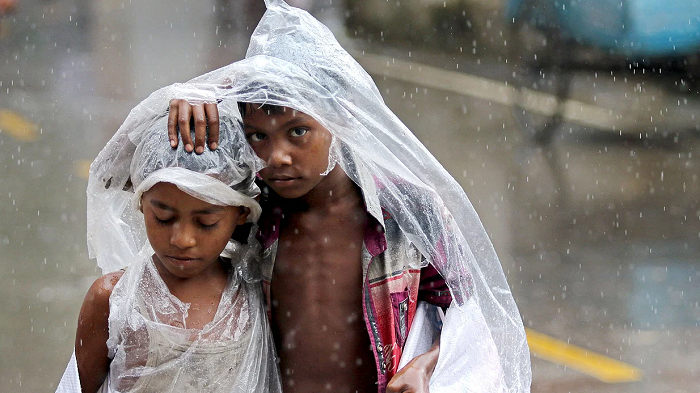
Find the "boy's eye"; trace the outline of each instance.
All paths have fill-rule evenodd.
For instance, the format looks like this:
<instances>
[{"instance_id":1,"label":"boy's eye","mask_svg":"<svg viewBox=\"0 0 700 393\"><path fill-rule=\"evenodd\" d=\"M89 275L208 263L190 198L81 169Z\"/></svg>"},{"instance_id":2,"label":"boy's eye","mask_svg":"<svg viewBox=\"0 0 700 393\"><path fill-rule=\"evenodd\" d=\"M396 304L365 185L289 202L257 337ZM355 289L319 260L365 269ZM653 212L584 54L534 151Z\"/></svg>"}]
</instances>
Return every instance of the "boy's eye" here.
<instances>
[{"instance_id":1,"label":"boy's eye","mask_svg":"<svg viewBox=\"0 0 700 393\"><path fill-rule=\"evenodd\" d=\"M247 135L248 139L254 142L258 142L263 140L266 139L266 135L262 133L252 133Z\"/></svg>"},{"instance_id":2,"label":"boy's eye","mask_svg":"<svg viewBox=\"0 0 700 393\"><path fill-rule=\"evenodd\" d=\"M305 135L308 131L308 129L304 128L292 128L294 129L290 130L290 135L294 137L300 137Z\"/></svg>"}]
</instances>

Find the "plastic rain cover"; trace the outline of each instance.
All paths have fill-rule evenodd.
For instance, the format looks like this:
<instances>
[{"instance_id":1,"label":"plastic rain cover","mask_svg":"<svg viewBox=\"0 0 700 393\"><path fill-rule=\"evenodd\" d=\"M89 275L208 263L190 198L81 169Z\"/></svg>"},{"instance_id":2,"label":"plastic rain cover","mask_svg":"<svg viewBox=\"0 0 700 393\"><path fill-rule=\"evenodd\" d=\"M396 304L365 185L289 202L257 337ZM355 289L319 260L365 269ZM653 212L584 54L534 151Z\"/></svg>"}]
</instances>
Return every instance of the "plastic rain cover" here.
<instances>
[{"instance_id":1,"label":"plastic rain cover","mask_svg":"<svg viewBox=\"0 0 700 393\"><path fill-rule=\"evenodd\" d=\"M187 328L186 321L189 306L172 295L158 273L151 257L154 253L147 240L143 217L139 210L141 195L158 182L166 182L199 199L217 205L244 206L252 210L247 219L253 223L260 217L260 206L253 198L260 194L253 178L262 165L245 140L241 127L241 119L236 102L220 102L220 128L221 148L198 155L185 152L182 142L176 150L170 147L167 134L167 100L162 93L166 90L195 101L199 96L197 90L183 86L159 90L132 111L125 122L92 164L88 186L88 244L90 256L96 258L104 274L126 268L110 297L109 334L107 345L112 362L101 392L280 392L281 388L274 349L263 301L259 269L260 247L251 232L246 245L231 239L222 255L231 258L229 277L213 320L201 330ZM61 392L80 392L74 355L57 390ZM158 110L152 110L153 103L159 103Z\"/></svg>"},{"instance_id":2,"label":"plastic rain cover","mask_svg":"<svg viewBox=\"0 0 700 393\"><path fill-rule=\"evenodd\" d=\"M286 106L310 115L331 132L334 138L329 166L340 165L352 180L362 186L358 167L371 174L380 204L393 216L407 237L446 280L453 296L453 302L447 312L442 330L440 355L430 383L431 392L526 392L530 391L531 375L529 351L521 319L498 258L473 206L460 186L385 104L371 77L339 44L330 31L306 12L289 6L282 1L266 0L268 9L254 33L245 59L204 75L184 84L162 89L141 104L136 110L149 114L163 113L170 98L185 98L192 102L235 101ZM430 336L429 328L410 331L406 346L420 340L414 336L424 330ZM411 356L421 352L405 351L403 356Z\"/></svg>"}]
</instances>

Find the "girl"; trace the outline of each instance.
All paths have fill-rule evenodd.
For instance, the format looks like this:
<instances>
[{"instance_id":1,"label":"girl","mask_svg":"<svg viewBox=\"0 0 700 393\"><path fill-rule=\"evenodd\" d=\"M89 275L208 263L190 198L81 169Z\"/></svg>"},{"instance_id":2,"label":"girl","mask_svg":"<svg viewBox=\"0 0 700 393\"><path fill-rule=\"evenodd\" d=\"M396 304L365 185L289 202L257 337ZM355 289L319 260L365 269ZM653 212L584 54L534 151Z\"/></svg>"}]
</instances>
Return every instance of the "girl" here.
<instances>
[{"instance_id":1,"label":"girl","mask_svg":"<svg viewBox=\"0 0 700 393\"><path fill-rule=\"evenodd\" d=\"M243 138L239 111L235 103L222 102L220 136L227 146L198 155L167 146L167 113L155 114L138 106L92 164L88 189L88 242L90 251L106 274L96 280L87 293L79 317L75 348L80 388L84 392L281 392L274 350L264 309L258 269L260 248L250 230L260 215L260 207L254 199L260 192L253 180L261 165ZM58 391L69 391L65 375Z\"/></svg>"}]
</instances>

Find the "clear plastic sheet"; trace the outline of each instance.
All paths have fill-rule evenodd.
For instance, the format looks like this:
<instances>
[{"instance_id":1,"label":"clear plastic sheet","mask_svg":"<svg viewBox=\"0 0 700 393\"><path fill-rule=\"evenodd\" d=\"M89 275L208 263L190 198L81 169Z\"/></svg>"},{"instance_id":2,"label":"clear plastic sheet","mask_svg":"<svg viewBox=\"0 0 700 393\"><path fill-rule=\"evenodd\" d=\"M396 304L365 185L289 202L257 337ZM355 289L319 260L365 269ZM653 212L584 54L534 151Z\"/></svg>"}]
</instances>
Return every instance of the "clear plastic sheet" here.
<instances>
[{"instance_id":1,"label":"clear plastic sheet","mask_svg":"<svg viewBox=\"0 0 700 393\"><path fill-rule=\"evenodd\" d=\"M253 198L235 190L229 185L217 179L215 175L208 175L190 170L182 167L177 166L158 169L143 179L138 179L138 184L133 193L132 203L140 211L142 194L156 184L162 182L174 184L181 190L198 199L215 205L228 206L242 206L251 210L247 222L257 222L261 213L261 207ZM258 194L250 191L258 188L252 183L244 186L252 194ZM136 174L131 178L136 180Z\"/></svg>"},{"instance_id":2,"label":"clear plastic sheet","mask_svg":"<svg viewBox=\"0 0 700 393\"><path fill-rule=\"evenodd\" d=\"M131 264L115 287L110 300L109 333L108 348L112 361L108 376L100 392L281 392L271 335L265 311L260 283L249 278L242 262L232 268L213 321L200 330L187 328L186 321L189 306L170 294L167 287L160 277L151 258L152 250L147 246L140 255L137 263Z\"/></svg>"}]
</instances>

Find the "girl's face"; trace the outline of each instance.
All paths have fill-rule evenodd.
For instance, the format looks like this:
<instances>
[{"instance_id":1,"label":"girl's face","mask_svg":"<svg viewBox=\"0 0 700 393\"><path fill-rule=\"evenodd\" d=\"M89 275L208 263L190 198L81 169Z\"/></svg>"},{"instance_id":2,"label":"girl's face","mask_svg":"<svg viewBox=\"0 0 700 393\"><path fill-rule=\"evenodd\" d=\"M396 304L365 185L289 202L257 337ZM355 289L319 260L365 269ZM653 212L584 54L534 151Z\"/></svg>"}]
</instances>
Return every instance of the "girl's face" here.
<instances>
[{"instance_id":1,"label":"girl's face","mask_svg":"<svg viewBox=\"0 0 700 393\"><path fill-rule=\"evenodd\" d=\"M193 197L169 183L158 183L142 195L142 207L148 239L155 252L158 260L167 271L180 278L191 278L216 267L219 256L229 240L236 226L245 223L248 213L244 208L236 206L221 206L208 203Z\"/></svg>"}]
</instances>

